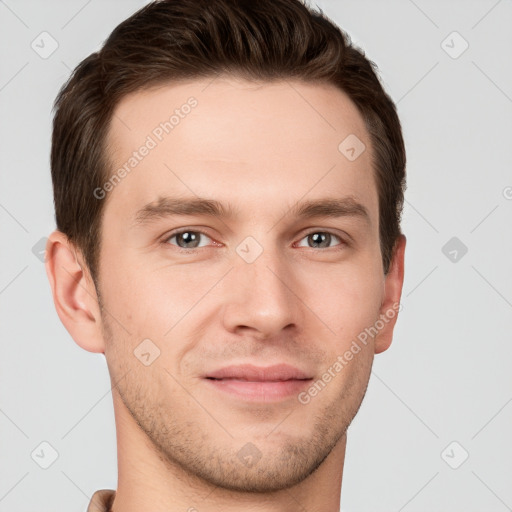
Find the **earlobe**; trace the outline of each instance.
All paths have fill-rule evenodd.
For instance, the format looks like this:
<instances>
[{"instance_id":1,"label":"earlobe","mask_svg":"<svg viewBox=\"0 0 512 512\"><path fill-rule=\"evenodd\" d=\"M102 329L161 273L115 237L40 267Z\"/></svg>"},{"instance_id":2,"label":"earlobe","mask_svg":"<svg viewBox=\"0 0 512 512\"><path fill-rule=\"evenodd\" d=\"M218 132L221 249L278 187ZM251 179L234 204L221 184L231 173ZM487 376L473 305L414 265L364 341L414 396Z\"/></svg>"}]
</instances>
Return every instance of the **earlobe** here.
<instances>
[{"instance_id":1,"label":"earlobe","mask_svg":"<svg viewBox=\"0 0 512 512\"><path fill-rule=\"evenodd\" d=\"M401 309L400 302L404 277L404 261L405 255L406 237L402 233L397 240L394 247L393 256L389 271L385 278L384 287L384 295L380 310L381 327L375 339L375 355L383 352L389 348L391 344L393 335L393 330L397 320L399 310Z\"/></svg>"},{"instance_id":2,"label":"earlobe","mask_svg":"<svg viewBox=\"0 0 512 512\"><path fill-rule=\"evenodd\" d=\"M55 307L60 320L77 344L84 349L91 352L104 353L104 342L102 334L101 315L95 286L86 265L83 261L80 254L64 233L57 230L50 234L46 247L46 271L50 284Z\"/></svg>"}]
</instances>

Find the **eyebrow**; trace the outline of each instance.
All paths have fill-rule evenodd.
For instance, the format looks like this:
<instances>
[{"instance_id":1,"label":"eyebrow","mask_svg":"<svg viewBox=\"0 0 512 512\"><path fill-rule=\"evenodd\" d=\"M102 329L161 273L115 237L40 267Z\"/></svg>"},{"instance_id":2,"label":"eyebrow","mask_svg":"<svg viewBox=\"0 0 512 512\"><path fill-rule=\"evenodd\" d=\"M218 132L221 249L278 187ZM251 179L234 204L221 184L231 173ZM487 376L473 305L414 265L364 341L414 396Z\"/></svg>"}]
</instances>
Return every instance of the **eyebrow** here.
<instances>
[{"instance_id":1,"label":"eyebrow","mask_svg":"<svg viewBox=\"0 0 512 512\"><path fill-rule=\"evenodd\" d=\"M234 218L238 212L232 205L226 205L216 200L197 197L183 198L161 197L157 200L147 204L135 214L135 225L145 225L170 216L194 216L192 215L215 217L226 219ZM305 219L321 217L329 217L333 218L350 217L361 219L369 226L371 226L371 219L367 208L352 197L348 196L339 198L328 198L303 201L294 205L285 216L290 215Z\"/></svg>"}]
</instances>

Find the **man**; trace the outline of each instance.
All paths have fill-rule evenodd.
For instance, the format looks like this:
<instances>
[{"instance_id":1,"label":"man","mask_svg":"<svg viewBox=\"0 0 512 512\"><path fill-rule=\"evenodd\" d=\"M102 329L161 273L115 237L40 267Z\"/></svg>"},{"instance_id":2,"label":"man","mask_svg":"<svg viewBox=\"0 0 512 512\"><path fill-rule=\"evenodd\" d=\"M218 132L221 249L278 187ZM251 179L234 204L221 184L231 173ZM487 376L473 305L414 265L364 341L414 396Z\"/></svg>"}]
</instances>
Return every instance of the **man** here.
<instances>
[{"instance_id":1,"label":"man","mask_svg":"<svg viewBox=\"0 0 512 512\"><path fill-rule=\"evenodd\" d=\"M297 0L166 0L147 5L115 29L101 50L82 61L57 98L51 159L57 226L47 244L47 271L58 316L78 345L87 351L104 353L110 373L116 425L119 475L117 490L96 491L87 510L120 512L151 511L339 511L347 431L365 395L374 355L389 348L399 308L404 272L405 237L399 229L405 183L405 153L400 124L393 104L378 81L373 64L326 18Z\"/></svg>"}]
</instances>

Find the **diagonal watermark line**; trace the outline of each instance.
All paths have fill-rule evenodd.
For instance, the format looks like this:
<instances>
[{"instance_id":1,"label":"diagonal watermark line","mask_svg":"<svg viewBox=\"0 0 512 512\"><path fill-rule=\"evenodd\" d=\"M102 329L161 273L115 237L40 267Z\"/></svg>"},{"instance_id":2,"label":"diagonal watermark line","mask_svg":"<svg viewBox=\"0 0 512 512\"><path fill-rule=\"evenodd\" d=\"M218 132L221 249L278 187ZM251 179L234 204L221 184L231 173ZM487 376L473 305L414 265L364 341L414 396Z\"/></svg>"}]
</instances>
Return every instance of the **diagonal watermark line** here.
<instances>
[{"instance_id":1,"label":"diagonal watermark line","mask_svg":"<svg viewBox=\"0 0 512 512\"><path fill-rule=\"evenodd\" d=\"M498 0L480 19L470 28L473 29L490 14L491 10L492 12L498 4L501 3L501 0Z\"/></svg>"},{"instance_id":2,"label":"diagonal watermark line","mask_svg":"<svg viewBox=\"0 0 512 512\"><path fill-rule=\"evenodd\" d=\"M203 501L206 500L212 493L216 491L219 487L218 485L213 484L211 485L215 485L213 489L210 491L209 491L207 495L202 498L200 498L202 502ZM193 509L188 509L192 512Z\"/></svg>"},{"instance_id":3,"label":"diagonal watermark line","mask_svg":"<svg viewBox=\"0 0 512 512\"><path fill-rule=\"evenodd\" d=\"M189 191L197 197L199 196L181 179L164 161L164 166L183 184Z\"/></svg>"},{"instance_id":4,"label":"diagonal watermark line","mask_svg":"<svg viewBox=\"0 0 512 512\"><path fill-rule=\"evenodd\" d=\"M0 408L0 413L1 413L18 429L28 440L29 436L10 418L2 409L1 410Z\"/></svg>"},{"instance_id":5,"label":"diagonal watermark line","mask_svg":"<svg viewBox=\"0 0 512 512\"><path fill-rule=\"evenodd\" d=\"M293 413L293 410L291 410L277 425L273 428L272 429L265 437L266 438L271 434Z\"/></svg>"},{"instance_id":6,"label":"diagonal watermark line","mask_svg":"<svg viewBox=\"0 0 512 512\"><path fill-rule=\"evenodd\" d=\"M220 73L217 73L214 77L201 91L202 92L204 92L220 75Z\"/></svg>"},{"instance_id":7,"label":"diagonal watermark line","mask_svg":"<svg viewBox=\"0 0 512 512\"><path fill-rule=\"evenodd\" d=\"M409 0L425 17L437 28L439 28L439 26L424 12L413 0Z\"/></svg>"},{"instance_id":8,"label":"diagonal watermark line","mask_svg":"<svg viewBox=\"0 0 512 512\"><path fill-rule=\"evenodd\" d=\"M286 488L284 489L287 493L300 508L302 511L307 512L308 512L306 508L297 500L293 494L289 489Z\"/></svg>"},{"instance_id":9,"label":"diagonal watermark line","mask_svg":"<svg viewBox=\"0 0 512 512\"><path fill-rule=\"evenodd\" d=\"M482 426L473 436L471 439L472 440L484 430L491 422L494 418L496 418L509 403L512 402L512 398L511 398Z\"/></svg>"},{"instance_id":10,"label":"diagonal watermark line","mask_svg":"<svg viewBox=\"0 0 512 512\"><path fill-rule=\"evenodd\" d=\"M307 104L328 124L334 131L336 131L335 127L311 104L291 83L286 80L284 80Z\"/></svg>"},{"instance_id":11,"label":"diagonal watermark line","mask_svg":"<svg viewBox=\"0 0 512 512\"><path fill-rule=\"evenodd\" d=\"M296 206L306 195L310 193L312 189L330 173L335 166L336 168L336 164L335 164L330 167L330 168L326 173L317 180L317 182L312 185L309 190L307 190L291 208L279 219L274 224L267 232L267 233L274 229L276 225L280 223L282 220L294 206Z\"/></svg>"},{"instance_id":12,"label":"diagonal watermark line","mask_svg":"<svg viewBox=\"0 0 512 512\"><path fill-rule=\"evenodd\" d=\"M29 232L21 223L17 218L12 215L1 203L0 206L15 222L27 233L29 233Z\"/></svg>"},{"instance_id":13,"label":"diagonal watermark line","mask_svg":"<svg viewBox=\"0 0 512 512\"><path fill-rule=\"evenodd\" d=\"M472 233L488 218L499 206L500 205L496 205L480 222L469 232Z\"/></svg>"},{"instance_id":14,"label":"diagonal watermark line","mask_svg":"<svg viewBox=\"0 0 512 512\"><path fill-rule=\"evenodd\" d=\"M28 265L27 265L19 272L18 273L11 281L0 290L0 294L1 294L17 279L28 267Z\"/></svg>"},{"instance_id":15,"label":"diagonal watermark line","mask_svg":"<svg viewBox=\"0 0 512 512\"><path fill-rule=\"evenodd\" d=\"M61 30L65 28L83 9L92 1L90 0L89 0L70 18L61 28Z\"/></svg>"},{"instance_id":16,"label":"diagonal watermark line","mask_svg":"<svg viewBox=\"0 0 512 512\"><path fill-rule=\"evenodd\" d=\"M398 512L400 512L421 492L436 478L439 473L438 471L415 495L411 498L400 508Z\"/></svg>"},{"instance_id":17,"label":"diagonal watermark line","mask_svg":"<svg viewBox=\"0 0 512 512\"><path fill-rule=\"evenodd\" d=\"M497 84L494 80L487 75L474 61L471 61L474 66L494 85L510 102L512 102L512 98L505 93Z\"/></svg>"},{"instance_id":18,"label":"diagonal watermark line","mask_svg":"<svg viewBox=\"0 0 512 512\"><path fill-rule=\"evenodd\" d=\"M509 511L512 511L512 508L502 499L497 495L495 491L490 488L472 469L472 472L475 476L501 503L505 506L506 506Z\"/></svg>"},{"instance_id":19,"label":"diagonal watermark line","mask_svg":"<svg viewBox=\"0 0 512 512\"><path fill-rule=\"evenodd\" d=\"M171 330L187 315L189 314L192 309L194 309L197 304L217 285L227 274L232 271L234 267L231 267L218 281L207 290L189 310L171 327L170 327L164 335L164 337L168 335Z\"/></svg>"},{"instance_id":20,"label":"diagonal watermark line","mask_svg":"<svg viewBox=\"0 0 512 512\"><path fill-rule=\"evenodd\" d=\"M61 472L76 488L86 497L89 502L91 498L91 497L86 494L64 471L61 470Z\"/></svg>"},{"instance_id":21,"label":"diagonal watermark line","mask_svg":"<svg viewBox=\"0 0 512 512\"><path fill-rule=\"evenodd\" d=\"M80 280L76 278L63 266L61 266L70 276L75 282L77 284L92 298L96 301L101 310L105 311L108 315L114 319L119 326L129 335L131 336L131 334L119 320L107 310L105 306L103 305L100 306L98 299L94 296L79 282Z\"/></svg>"},{"instance_id":22,"label":"diagonal watermark line","mask_svg":"<svg viewBox=\"0 0 512 512\"><path fill-rule=\"evenodd\" d=\"M197 399L178 381L165 367L164 369L185 392L206 412L231 438L234 438L234 436L215 418Z\"/></svg>"},{"instance_id":23,"label":"diagonal watermark line","mask_svg":"<svg viewBox=\"0 0 512 512\"><path fill-rule=\"evenodd\" d=\"M288 290L292 292L297 299L319 320L321 321L326 328L330 330L333 335L337 335L336 334L319 316L306 304L304 302L283 280L274 272L267 266L268 269L285 285Z\"/></svg>"},{"instance_id":24,"label":"diagonal watermark line","mask_svg":"<svg viewBox=\"0 0 512 512\"><path fill-rule=\"evenodd\" d=\"M62 440L67 436L68 436L71 431L75 429L78 424L111 392L113 388L117 386L120 381L126 377L126 375L132 370L128 370L104 395L78 420L62 437L61 440Z\"/></svg>"},{"instance_id":25,"label":"diagonal watermark line","mask_svg":"<svg viewBox=\"0 0 512 512\"><path fill-rule=\"evenodd\" d=\"M406 93L402 95L398 101L396 101L396 105L400 102L415 88L425 79L427 75L431 73L435 67L439 64L439 61L438 61L409 89Z\"/></svg>"},{"instance_id":26,"label":"diagonal watermark line","mask_svg":"<svg viewBox=\"0 0 512 512\"><path fill-rule=\"evenodd\" d=\"M15 13L5 2L4 0L0 0L0 3L6 7L26 28L29 28L29 26L24 22L22 18Z\"/></svg>"},{"instance_id":27,"label":"diagonal watermark line","mask_svg":"<svg viewBox=\"0 0 512 512\"><path fill-rule=\"evenodd\" d=\"M418 284L408 293L406 294L406 298L407 297L413 293L431 274L438 268L438 265L436 265Z\"/></svg>"},{"instance_id":28,"label":"diagonal watermark line","mask_svg":"<svg viewBox=\"0 0 512 512\"><path fill-rule=\"evenodd\" d=\"M0 92L24 69L29 63L28 61L9 79L1 88L0 86Z\"/></svg>"},{"instance_id":29,"label":"diagonal watermark line","mask_svg":"<svg viewBox=\"0 0 512 512\"><path fill-rule=\"evenodd\" d=\"M122 119L116 114L114 112L114 117L116 117L130 132L131 130L131 129L126 122Z\"/></svg>"},{"instance_id":30,"label":"diagonal watermark line","mask_svg":"<svg viewBox=\"0 0 512 512\"><path fill-rule=\"evenodd\" d=\"M199 197L196 192L191 189L189 185L184 182L171 168L164 162L164 165L175 177L177 179L195 196L198 198L200 198Z\"/></svg>"},{"instance_id":31,"label":"diagonal watermark line","mask_svg":"<svg viewBox=\"0 0 512 512\"><path fill-rule=\"evenodd\" d=\"M17 485L30 473L28 471L24 476L19 479L18 482L15 483L0 499L1 502Z\"/></svg>"},{"instance_id":32,"label":"diagonal watermark line","mask_svg":"<svg viewBox=\"0 0 512 512\"><path fill-rule=\"evenodd\" d=\"M439 234L439 232L432 223L430 223L426 217L411 203L406 199L405 198L405 202L422 218L435 232Z\"/></svg>"},{"instance_id":33,"label":"diagonal watermark line","mask_svg":"<svg viewBox=\"0 0 512 512\"><path fill-rule=\"evenodd\" d=\"M372 374L395 396L421 423L437 438L439 439L439 436L434 432L432 428L423 421L420 416L395 393L377 374L372 370Z\"/></svg>"},{"instance_id":34,"label":"diagonal watermark line","mask_svg":"<svg viewBox=\"0 0 512 512\"><path fill-rule=\"evenodd\" d=\"M490 287L505 301L508 305L512 307L512 303L507 300L488 280L472 265L471 266Z\"/></svg>"}]
</instances>

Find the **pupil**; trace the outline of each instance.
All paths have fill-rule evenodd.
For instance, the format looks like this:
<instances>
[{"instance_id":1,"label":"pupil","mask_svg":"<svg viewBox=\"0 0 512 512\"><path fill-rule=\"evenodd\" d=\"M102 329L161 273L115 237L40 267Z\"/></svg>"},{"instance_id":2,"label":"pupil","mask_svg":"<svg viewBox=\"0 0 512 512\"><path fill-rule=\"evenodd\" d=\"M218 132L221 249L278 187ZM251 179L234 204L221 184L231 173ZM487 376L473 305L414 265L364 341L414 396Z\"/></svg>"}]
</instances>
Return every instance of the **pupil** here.
<instances>
[{"instance_id":1,"label":"pupil","mask_svg":"<svg viewBox=\"0 0 512 512\"><path fill-rule=\"evenodd\" d=\"M330 234L326 233L315 233L311 235L310 235L316 247L326 241L326 239L328 243L330 240Z\"/></svg>"},{"instance_id":2,"label":"pupil","mask_svg":"<svg viewBox=\"0 0 512 512\"><path fill-rule=\"evenodd\" d=\"M190 247L190 244L194 244L194 242L197 242L198 238L196 234L192 232L184 232L179 235L179 237L183 240L186 245L186 247ZM192 245L192 247L196 247L196 245Z\"/></svg>"}]
</instances>

